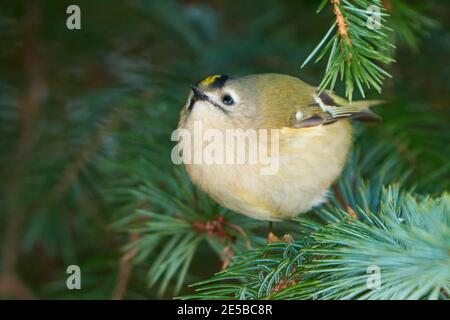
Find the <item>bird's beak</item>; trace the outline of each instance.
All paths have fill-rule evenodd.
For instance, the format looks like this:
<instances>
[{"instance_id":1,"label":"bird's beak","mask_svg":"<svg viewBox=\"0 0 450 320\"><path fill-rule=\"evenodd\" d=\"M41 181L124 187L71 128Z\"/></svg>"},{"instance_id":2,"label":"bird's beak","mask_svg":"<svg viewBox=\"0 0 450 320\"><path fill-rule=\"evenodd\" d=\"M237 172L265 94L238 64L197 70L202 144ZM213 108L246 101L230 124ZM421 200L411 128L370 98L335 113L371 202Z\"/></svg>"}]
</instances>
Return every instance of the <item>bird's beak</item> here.
<instances>
[{"instance_id":1,"label":"bird's beak","mask_svg":"<svg viewBox=\"0 0 450 320\"><path fill-rule=\"evenodd\" d=\"M195 99L199 101L206 100L204 101L209 100L208 96L197 88L198 87L192 86L192 90L194 94Z\"/></svg>"}]
</instances>

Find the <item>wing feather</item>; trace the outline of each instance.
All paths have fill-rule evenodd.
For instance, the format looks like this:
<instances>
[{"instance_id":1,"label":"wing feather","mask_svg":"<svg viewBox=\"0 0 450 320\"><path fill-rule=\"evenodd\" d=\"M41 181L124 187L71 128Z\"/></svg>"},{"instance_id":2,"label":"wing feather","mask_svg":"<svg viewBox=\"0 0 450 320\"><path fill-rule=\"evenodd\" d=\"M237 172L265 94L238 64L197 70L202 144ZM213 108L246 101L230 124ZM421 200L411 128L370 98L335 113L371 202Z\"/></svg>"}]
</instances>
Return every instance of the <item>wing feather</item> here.
<instances>
[{"instance_id":1,"label":"wing feather","mask_svg":"<svg viewBox=\"0 0 450 320\"><path fill-rule=\"evenodd\" d=\"M295 128L311 127L314 126L331 124L341 119L353 119L361 121L381 121L380 117L369 109L370 106L382 103L382 101L374 100L357 101L350 103L344 99L327 92L323 92L319 94L314 94L311 98L311 102L306 107L302 108L302 111L297 111L291 118L291 126Z\"/></svg>"}]
</instances>

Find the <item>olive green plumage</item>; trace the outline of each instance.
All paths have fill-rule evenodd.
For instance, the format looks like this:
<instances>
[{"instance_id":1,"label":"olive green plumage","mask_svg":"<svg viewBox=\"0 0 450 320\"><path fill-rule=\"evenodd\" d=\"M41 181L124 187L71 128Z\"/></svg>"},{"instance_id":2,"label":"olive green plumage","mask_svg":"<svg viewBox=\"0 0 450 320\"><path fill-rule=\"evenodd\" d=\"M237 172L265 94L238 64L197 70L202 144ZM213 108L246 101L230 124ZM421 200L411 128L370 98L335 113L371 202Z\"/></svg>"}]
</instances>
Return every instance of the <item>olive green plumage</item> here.
<instances>
[{"instance_id":1,"label":"olive green plumage","mask_svg":"<svg viewBox=\"0 0 450 320\"><path fill-rule=\"evenodd\" d=\"M260 175L260 164L255 165L190 163L185 165L191 180L214 199L224 206L254 218L266 220L277 220L291 218L325 201L328 189L342 171L351 143L351 126L347 119L371 121L381 119L367 108L378 101L358 101L351 103L329 92L318 93L316 88L294 77L278 74L259 74L235 78L218 75L209 77L196 84L181 112L179 127L189 131L193 139L202 138L195 130L195 123L201 122L204 129L212 129L224 132L230 129L279 129L278 140L269 142L272 147L275 141L280 153L276 157L279 167L272 175Z\"/></svg>"},{"instance_id":2,"label":"olive green plumage","mask_svg":"<svg viewBox=\"0 0 450 320\"><path fill-rule=\"evenodd\" d=\"M338 119L349 118L362 121L379 121L380 117L368 109L369 106L381 103L381 101L373 100L355 101L351 103L329 91L325 91L319 94L316 88L295 77L277 74L258 74L235 78L217 75L208 77L197 84L198 89L206 92L211 91L220 91L225 85L229 88L236 88L244 94L252 97L253 102L260 106L257 118L261 127L278 128L289 126L304 127L331 123ZM299 110L302 114L301 120L296 115ZM316 121L305 121L312 118Z\"/></svg>"}]
</instances>

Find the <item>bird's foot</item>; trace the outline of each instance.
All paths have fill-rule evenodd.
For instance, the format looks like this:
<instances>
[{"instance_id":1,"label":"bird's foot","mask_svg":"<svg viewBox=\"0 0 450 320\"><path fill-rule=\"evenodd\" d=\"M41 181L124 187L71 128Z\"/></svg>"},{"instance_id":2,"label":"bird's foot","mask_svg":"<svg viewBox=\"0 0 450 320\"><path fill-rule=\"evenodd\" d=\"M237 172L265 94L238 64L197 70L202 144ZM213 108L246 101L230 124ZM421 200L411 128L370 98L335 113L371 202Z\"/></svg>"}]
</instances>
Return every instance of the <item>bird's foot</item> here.
<instances>
[{"instance_id":1,"label":"bird's foot","mask_svg":"<svg viewBox=\"0 0 450 320\"><path fill-rule=\"evenodd\" d=\"M280 240L274 233L270 232L269 232L267 240L267 243L270 244L278 242L284 242L289 244L294 242L294 241L293 237L289 234L285 234Z\"/></svg>"}]
</instances>

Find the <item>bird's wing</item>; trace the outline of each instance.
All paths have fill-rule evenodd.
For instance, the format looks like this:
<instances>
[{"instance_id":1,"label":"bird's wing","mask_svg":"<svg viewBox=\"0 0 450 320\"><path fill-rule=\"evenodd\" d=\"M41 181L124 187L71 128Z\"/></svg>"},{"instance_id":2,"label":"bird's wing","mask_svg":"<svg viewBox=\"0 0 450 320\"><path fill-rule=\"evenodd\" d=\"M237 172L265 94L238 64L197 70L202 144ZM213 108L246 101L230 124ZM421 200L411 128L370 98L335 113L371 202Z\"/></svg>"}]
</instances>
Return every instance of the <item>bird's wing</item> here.
<instances>
[{"instance_id":1,"label":"bird's wing","mask_svg":"<svg viewBox=\"0 0 450 320\"><path fill-rule=\"evenodd\" d=\"M291 127L298 128L308 127L331 124L341 119L353 119L361 121L381 121L380 117L369 109L370 106L382 103L382 101L375 100L357 101L350 103L344 99L327 92L323 92L321 93L312 95L310 103L300 109L292 114L290 119L291 123Z\"/></svg>"}]
</instances>

